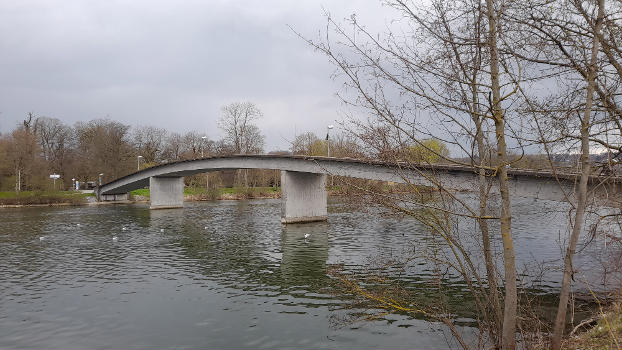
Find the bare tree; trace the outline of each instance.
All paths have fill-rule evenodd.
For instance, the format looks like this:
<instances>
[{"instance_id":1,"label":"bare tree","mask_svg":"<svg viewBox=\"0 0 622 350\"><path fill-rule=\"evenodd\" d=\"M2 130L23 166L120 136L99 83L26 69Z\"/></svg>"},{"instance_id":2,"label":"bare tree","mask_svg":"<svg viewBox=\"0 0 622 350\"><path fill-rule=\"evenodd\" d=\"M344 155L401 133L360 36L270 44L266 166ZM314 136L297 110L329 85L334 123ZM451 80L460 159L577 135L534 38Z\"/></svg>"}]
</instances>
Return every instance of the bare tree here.
<instances>
[{"instance_id":1,"label":"bare tree","mask_svg":"<svg viewBox=\"0 0 622 350\"><path fill-rule=\"evenodd\" d=\"M264 138L259 129L253 122L262 116L261 111L253 104L249 102L239 103L241 102L234 102L222 108L222 115L219 121L219 126L225 133L226 139L233 147L235 154L248 154L259 153L263 150ZM244 186L248 188L248 170L244 170Z\"/></svg>"},{"instance_id":2,"label":"bare tree","mask_svg":"<svg viewBox=\"0 0 622 350\"><path fill-rule=\"evenodd\" d=\"M352 130L359 140L376 152L372 156L400 164L408 158L414 146L440 160L471 166L480 174L479 209L472 208L444 188L441 180L430 178L431 182L447 200L441 200L438 207L428 209L459 216L468 213L480 226L482 251L486 264L488 292L484 291L478 271L469 267L470 256L464 250L460 238L435 224L429 226L433 233L443 236L449 245L457 248L453 257L460 263L449 265L469 280L475 279L472 290L493 342L496 346L510 349L516 347L517 290L515 261L511 224L510 198L506 166L513 161L507 157L506 122L520 79L519 66L509 62L510 56L499 52L499 40L504 43L504 32L498 30L506 26L502 15L507 7L495 1L461 1L455 2L433 1L428 5L418 5L412 2L396 0L385 2L398 11L400 27L383 37L369 31L352 16L346 29L327 15L328 23L325 38L306 41L319 51L327 55L337 68L336 76L343 79L346 90L340 95L346 103L372 115L368 122L354 121ZM487 220L494 218L486 212L491 186L491 175L495 176L500 195L500 235L502 239L505 280L505 306L501 307L495 266L490 246L490 236ZM468 164L448 157L448 153L425 142L433 137L454 147L468 155L471 160ZM409 209L412 204L382 197L384 204L396 210L426 220ZM460 208L450 208L450 201L460 203ZM490 152L494 149L496 154L494 164ZM496 140L496 147L491 146L490 139ZM409 167L417 168L417 163L410 163Z\"/></svg>"},{"instance_id":3,"label":"bare tree","mask_svg":"<svg viewBox=\"0 0 622 350\"><path fill-rule=\"evenodd\" d=\"M241 102L235 102L223 107L222 108L222 115L219 121L219 127L225 132L226 140L232 144L234 149L237 154L246 154L253 153L263 148L263 137L256 125L252 123L262 117L261 111L253 104L249 102L239 103Z\"/></svg>"},{"instance_id":4,"label":"bare tree","mask_svg":"<svg viewBox=\"0 0 622 350\"><path fill-rule=\"evenodd\" d=\"M170 133L168 137L166 138L164 148L162 153L162 157L164 161L168 162L172 162L181 160L183 156L184 150L184 146L183 137L178 133Z\"/></svg>"},{"instance_id":5,"label":"bare tree","mask_svg":"<svg viewBox=\"0 0 622 350\"><path fill-rule=\"evenodd\" d=\"M56 118L39 117L36 121L37 125L37 137L44 159L50 164L50 170L61 175L61 179L67 184L70 182L68 174L75 145L74 131L70 126L66 125Z\"/></svg>"},{"instance_id":6,"label":"bare tree","mask_svg":"<svg viewBox=\"0 0 622 350\"><path fill-rule=\"evenodd\" d=\"M551 349L560 349L565 326L571 285L576 268L573 261L580 235L587 219L588 193L587 183L594 169L590 156L591 149L596 148L606 151L608 156L619 152L622 145L622 129L619 99L622 82L622 52L617 42L620 34L620 14L619 2L600 0L592 2L573 0L569 1L528 1L521 10L513 14L512 20L520 24L521 45L512 53L521 59L534 65L535 69L545 73L538 77L551 85L554 77L557 81L555 92L543 98L521 90L525 98L526 111L532 116L535 133L535 141L543 145L552 168L556 172L552 153L564 149L572 153L581 151L578 166L580 173L576 194L568 193L568 200L574 211L566 250L559 304L551 340ZM611 174L616 165L610 156L604 166L605 174Z\"/></svg>"},{"instance_id":7,"label":"bare tree","mask_svg":"<svg viewBox=\"0 0 622 350\"><path fill-rule=\"evenodd\" d=\"M103 172L113 179L130 173L135 171L135 153L129 141L129 126L118 122L104 119L97 119L86 123L80 122L75 125L78 151L80 156L79 162L80 166L76 171L76 178L82 179L83 181L96 178L98 173Z\"/></svg>"},{"instance_id":8,"label":"bare tree","mask_svg":"<svg viewBox=\"0 0 622 350\"><path fill-rule=\"evenodd\" d=\"M164 150L167 133L165 129L158 128L150 126L144 126L142 127L138 127L134 130L133 135L134 146L139 155L143 157L146 164L154 164L160 161Z\"/></svg>"}]
</instances>

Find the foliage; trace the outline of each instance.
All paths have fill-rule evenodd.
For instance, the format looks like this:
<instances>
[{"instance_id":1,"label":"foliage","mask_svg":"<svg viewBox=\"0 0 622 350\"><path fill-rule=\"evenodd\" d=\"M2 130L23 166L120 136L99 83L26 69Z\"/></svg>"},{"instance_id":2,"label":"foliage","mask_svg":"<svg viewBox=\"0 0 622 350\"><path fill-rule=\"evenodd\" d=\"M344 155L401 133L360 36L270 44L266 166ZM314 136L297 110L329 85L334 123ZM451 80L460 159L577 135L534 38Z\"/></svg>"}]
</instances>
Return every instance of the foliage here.
<instances>
[{"instance_id":1,"label":"foliage","mask_svg":"<svg viewBox=\"0 0 622 350\"><path fill-rule=\"evenodd\" d=\"M421 141L414 145L409 147L407 153L409 161L417 163L437 163L448 158L450 154L448 149L446 145L441 141L437 139L427 139Z\"/></svg>"}]
</instances>

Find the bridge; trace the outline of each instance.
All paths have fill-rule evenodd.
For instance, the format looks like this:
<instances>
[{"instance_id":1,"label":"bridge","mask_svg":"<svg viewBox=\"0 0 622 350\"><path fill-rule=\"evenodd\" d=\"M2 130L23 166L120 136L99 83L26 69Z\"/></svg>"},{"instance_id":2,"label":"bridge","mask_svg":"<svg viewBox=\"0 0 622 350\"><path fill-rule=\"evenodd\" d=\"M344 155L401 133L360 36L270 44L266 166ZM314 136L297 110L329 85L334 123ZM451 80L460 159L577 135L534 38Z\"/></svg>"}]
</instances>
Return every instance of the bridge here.
<instances>
[{"instance_id":1,"label":"bridge","mask_svg":"<svg viewBox=\"0 0 622 350\"><path fill-rule=\"evenodd\" d=\"M183 208L184 177L205 172L241 169L268 169L281 170L282 208L282 223L289 223L327 220L327 207L326 176L332 175L435 187L456 191L477 191L479 184L478 174L472 167L455 165L435 164L394 164L359 159L300 156L262 155L237 155L233 156L212 157L168 163L148 168L120 178L102 185L95 189L98 201L110 201L129 199L129 191L150 186L150 209ZM512 196L530 197L548 200L562 201L574 198L575 188L578 184L578 174L554 174L548 171L540 171L521 169L508 169L508 174ZM589 182L591 201L600 201L604 203L614 201L619 203L622 192L622 178L592 176ZM498 186L494 185L490 188L492 194L498 193Z\"/></svg>"}]
</instances>

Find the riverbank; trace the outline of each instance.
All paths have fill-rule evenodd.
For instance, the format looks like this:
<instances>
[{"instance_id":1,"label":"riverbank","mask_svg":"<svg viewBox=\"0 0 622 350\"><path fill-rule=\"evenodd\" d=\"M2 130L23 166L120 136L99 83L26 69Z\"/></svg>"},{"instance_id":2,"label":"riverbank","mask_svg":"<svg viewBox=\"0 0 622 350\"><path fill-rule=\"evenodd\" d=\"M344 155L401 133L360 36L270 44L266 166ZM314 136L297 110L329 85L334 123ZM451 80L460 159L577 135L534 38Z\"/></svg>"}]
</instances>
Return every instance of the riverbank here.
<instances>
[{"instance_id":1,"label":"riverbank","mask_svg":"<svg viewBox=\"0 0 622 350\"><path fill-rule=\"evenodd\" d=\"M281 194L281 190L280 187L252 187L246 188L242 187L222 188L212 188L208 190L204 188L185 187L184 190L184 201L191 201L224 200L264 199L273 198L280 198ZM150 189L139 189L130 192L130 199L133 201L148 201L150 197Z\"/></svg>"},{"instance_id":2,"label":"riverbank","mask_svg":"<svg viewBox=\"0 0 622 350\"><path fill-rule=\"evenodd\" d=\"M23 191L18 193L14 192L0 192L0 208L34 207L43 206L61 206L82 205L109 204L118 202L96 202L94 193L84 193L73 191ZM281 197L281 187L249 187L213 188L207 189L187 186L184 190L184 201L234 200L259 199L275 199ZM398 185L380 185L368 189L372 191L386 193L411 193L412 189L406 186ZM122 203L144 202L149 201L151 191L147 188L130 191L130 200ZM329 186L326 193L330 196L348 196L361 191L345 186Z\"/></svg>"},{"instance_id":3,"label":"riverbank","mask_svg":"<svg viewBox=\"0 0 622 350\"><path fill-rule=\"evenodd\" d=\"M94 197L94 194L88 193L84 193L73 191L22 191L20 192L0 192L0 207L42 206L65 205L83 205L88 204L88 197Z\"/></svg>"},{"instance_id":4,"label":"riverbank","mask_svg":"<svg viewBox=\"0 0 622 350\"><path fill-rule=\"evenodd\" d=\"M564 340L562 344L562 348L567 349L583 349L587 350L594 349L622 349L622 301L618 300L609 306L599 309L597 314L579 324L575 328Z\"/></svg>"}]
</instances>

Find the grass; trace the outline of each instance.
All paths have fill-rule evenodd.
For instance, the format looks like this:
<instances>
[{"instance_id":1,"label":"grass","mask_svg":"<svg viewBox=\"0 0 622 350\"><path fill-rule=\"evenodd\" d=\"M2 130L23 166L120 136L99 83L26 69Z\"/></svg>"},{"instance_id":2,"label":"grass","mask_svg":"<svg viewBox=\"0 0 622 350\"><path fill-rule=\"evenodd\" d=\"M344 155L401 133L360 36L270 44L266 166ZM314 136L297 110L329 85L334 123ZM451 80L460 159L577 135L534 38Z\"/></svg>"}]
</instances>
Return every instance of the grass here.
<instances>
[{"instance_id":1,"label":"grass","mask_svg":"<svg viewBox=\"0 0 622 350\"><path fill-rule=\"evenodd\" d=\"M40 205L63 204L69 204L76 205L86 203L86 197L95 196L91 193L87 194L73 191L21 191L19 192L0 192L0 205L31 205L36 204Z\"/></svg>"},{"instance_id":2,"label":"grass","mask_svg":"<svg viewBox=\"0 0 622 350\"><path fill-rule=\"evenodd\" d=\"M617 302L606 311L601 313L601 317L596 324L592 328L569 339L568 338L563 348L570 349L621 349L622 343L622 306L621 302Z\"/></svg>"},{"instance_id":3,"label":"grass","mask_svg":"<svg viewBox=\"0 0 622 350\"><path fill-rule=\"evenodd\" d=\"M138 195L140 196L149 197L150 194L149 189L139 189L131 191L131 195L134 196Z\"/></svg>"},{"instance_id":4,"label":"grass","mask_svg":"<svg viewBox=\"0 0 622 350\"><path fill-rule=\"evenodd\" d=\"M226 188L210 189L210 191L215 190L219 196L228 195L245 195L249 193L258 194L263 193L272 194L280 192L280 187L275 188L273 187L252 187L248 188L240 187L233 187L231 188ZM208 191L204 188L194 187L184 187L184 195L189 196L196 196L207 195ZM131 195L135 196L137 195L145 197L149 197L150 193L149 189L140 189L131 191Z\"/></svg>"}]
</instances>

